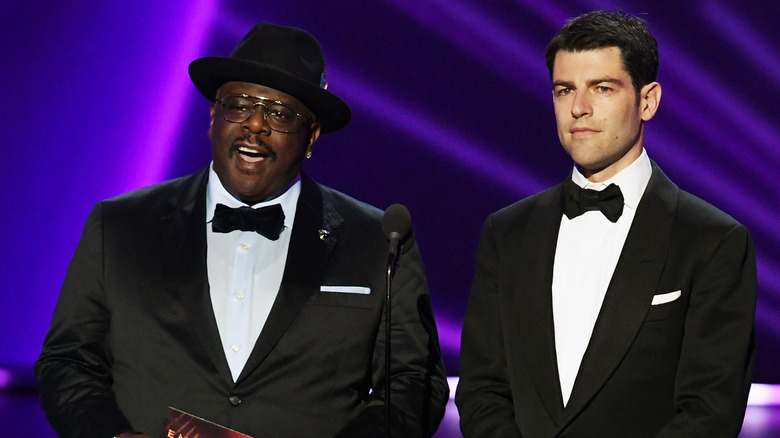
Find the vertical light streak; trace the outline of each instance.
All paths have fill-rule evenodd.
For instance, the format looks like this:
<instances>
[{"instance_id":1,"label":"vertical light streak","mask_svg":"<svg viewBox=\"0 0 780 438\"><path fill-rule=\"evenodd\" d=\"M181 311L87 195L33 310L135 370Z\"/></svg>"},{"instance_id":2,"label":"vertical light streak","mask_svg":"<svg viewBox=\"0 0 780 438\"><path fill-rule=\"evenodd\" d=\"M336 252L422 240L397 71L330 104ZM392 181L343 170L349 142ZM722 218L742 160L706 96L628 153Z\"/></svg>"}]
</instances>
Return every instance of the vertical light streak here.
<instances>
[{"instance_id":1,"label":"vertical light streak","mask_svg":"<svg viewBox=\"0 0 780 438\"><path fill-rule=\"evenodd\" d=\"M159 89L151 91L150 96L165 96L161 101L168 104L152 112L148 110L153 104L152 102L137 111L137 120L135 124L138 128L131 143L140 159L126 168L126 172L118 181L118 191L121 192L155 183L165 179L175 148L178 133L185 115L192 86L186 68L199 54L208 36L212 21L218 6L219 0L198 0L182 2L172 9L188 11L171 24L167 49L161 52L170 56L160 59L154 59L147 65L138 68L156 68L159 72Z\"/></svg>"}]
</instances>

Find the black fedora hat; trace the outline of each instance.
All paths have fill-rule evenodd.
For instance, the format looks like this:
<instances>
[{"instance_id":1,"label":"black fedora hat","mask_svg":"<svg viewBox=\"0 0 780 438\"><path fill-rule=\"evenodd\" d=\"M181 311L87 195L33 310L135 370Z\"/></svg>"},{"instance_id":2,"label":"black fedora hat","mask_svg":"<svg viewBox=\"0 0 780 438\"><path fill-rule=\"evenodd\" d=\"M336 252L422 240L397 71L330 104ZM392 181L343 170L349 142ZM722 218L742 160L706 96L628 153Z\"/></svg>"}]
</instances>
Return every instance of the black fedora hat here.
<instances>
[{"instance_id":1,"label":"black fedora hat","mask_svg":"<svg viewBox=\"0 0 780 438\"><path fill-rule=\"evenodd\" d=\"M211 101L215 101L217 90L225 83L231 81L251 82L279 90L292 96L304 103L315 115L323 133L332 132L344 127L351 119L351 112L346 103L326 89L324 57L320 45L312 35L300 29L272 24L267 22L260 22L250 30L228 57L205 57L194 60L189 67L189 74L196 88Z\"/></svg>"}]
</instances>

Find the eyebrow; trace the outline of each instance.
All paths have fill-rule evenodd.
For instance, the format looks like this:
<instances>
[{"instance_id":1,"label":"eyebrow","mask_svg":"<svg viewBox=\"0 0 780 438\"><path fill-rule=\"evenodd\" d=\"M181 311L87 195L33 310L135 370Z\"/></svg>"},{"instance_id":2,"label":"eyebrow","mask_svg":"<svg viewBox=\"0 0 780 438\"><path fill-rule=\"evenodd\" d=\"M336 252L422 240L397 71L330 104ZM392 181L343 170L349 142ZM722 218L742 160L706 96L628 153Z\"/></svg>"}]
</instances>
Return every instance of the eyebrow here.
<instances>
[{"instance_id":1,"label":"eyebrow","mask_svg":"<svg viewBox=\"0 0 780 438\"><path fill-rule=\"evenodd\" d=\"M609 83L621 86L625 83L621 80L610 77L604 77L602 78L593 79L587 81L587 86L592 87L604 83ZM560 86L568 88L575 88L573 82L560 80L553 82L553 88Z\"/></svg>"}]
</instances>

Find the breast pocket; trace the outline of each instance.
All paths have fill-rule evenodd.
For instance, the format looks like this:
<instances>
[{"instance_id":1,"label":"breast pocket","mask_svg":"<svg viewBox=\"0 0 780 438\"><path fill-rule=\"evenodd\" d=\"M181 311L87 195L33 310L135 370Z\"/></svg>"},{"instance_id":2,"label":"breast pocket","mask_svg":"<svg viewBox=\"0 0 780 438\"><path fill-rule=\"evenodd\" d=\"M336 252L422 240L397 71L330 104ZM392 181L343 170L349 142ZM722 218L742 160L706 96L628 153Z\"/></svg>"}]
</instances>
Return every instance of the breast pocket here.
<instances>
[{"instance_id":1,"label":"breast pocket","mask_svg":"<svg viewBox=\"0 0 780 438\"><path fill-rule=\"evenodd\" d=\"M665 293L655 295L645 320L646 322L659 321L674 317L679 314L685 311L685 298L682 294L681 290Z\"/></svg>"},{"instance_id":2,"label":"breast pocket","mask_svg":"<svg viewBox=\"0 0 780 438\"><path fill-rule=\"evenodd\" d=\"M367 287L357 286L321 286L320 290L313 298L313 304L328 306L350 307L361 308L370 308L374 306L376 300L374 291Z\"/></svg>"}]
</instances>

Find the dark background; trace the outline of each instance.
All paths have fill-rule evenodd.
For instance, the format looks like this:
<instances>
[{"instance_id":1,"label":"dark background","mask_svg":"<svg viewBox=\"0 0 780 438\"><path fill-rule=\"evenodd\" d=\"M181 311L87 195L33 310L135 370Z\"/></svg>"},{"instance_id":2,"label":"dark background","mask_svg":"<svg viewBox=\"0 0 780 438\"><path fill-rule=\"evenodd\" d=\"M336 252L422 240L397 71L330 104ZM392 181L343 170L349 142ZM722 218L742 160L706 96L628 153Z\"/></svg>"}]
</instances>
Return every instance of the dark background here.
<instances>
[{"instance_id":1,"label":"dark background","mask_svg":"<svg viewBox=\"0 0 780 438\"><path fill-rule=\"evenodd\" d=\"M206 136L209 104L193 87L187 75L188 62L203 55L226 56L257 20L305 28L319 39L327 57L329 89L351 105L354 119L344 130L321 137L304 169L317 180L384 209L397 201L409 207L423 254L449 375L457 375L460 331L474 269L476 247L482 222L489 213L561 180L572 166L557 139L543 48L567 18L599 7L642 15L660 43L662 96L660 111L647 127L646 146L649 154L679 186L719 206L751 229L756 244L759 273L755 382L780 383L780 268L780 233L774 213L779 201L780 131L777 107L780 88L779 2L679 1L463 1L262 1L214 0L42 2L13 0L0 4L0 78L4 86L0 106L3 145L2 192L3 215L0 316L0 366L27 374L39 351L64 274L90 207L103 198L198 170L210 161L210 144ZM0 380L12 378L0 368Z\"/></svg>"}]
</instances>

